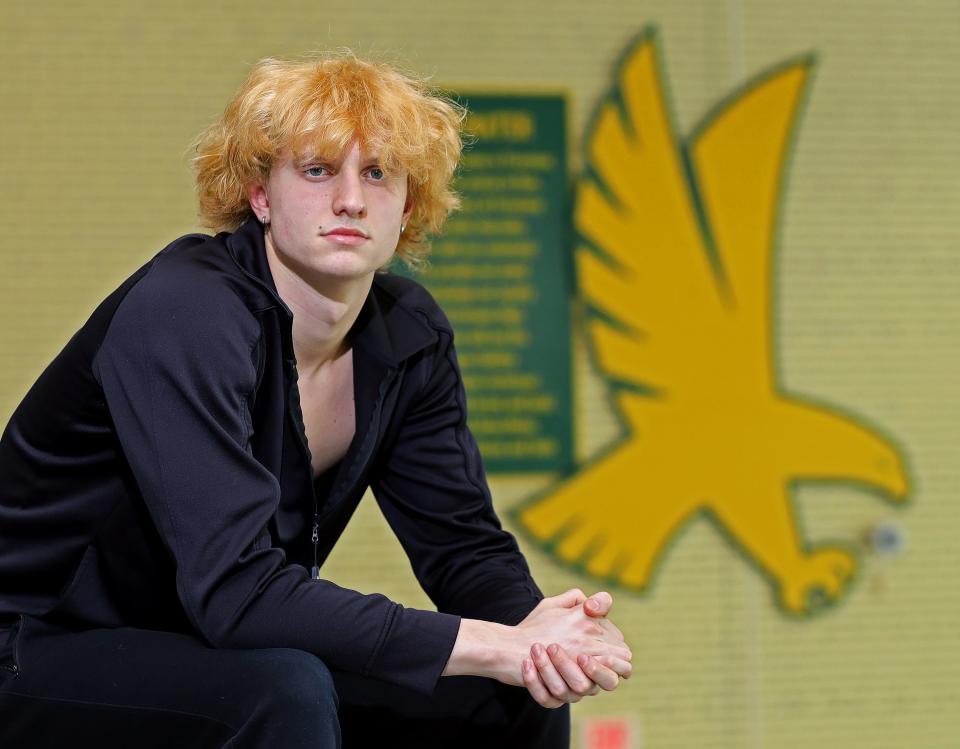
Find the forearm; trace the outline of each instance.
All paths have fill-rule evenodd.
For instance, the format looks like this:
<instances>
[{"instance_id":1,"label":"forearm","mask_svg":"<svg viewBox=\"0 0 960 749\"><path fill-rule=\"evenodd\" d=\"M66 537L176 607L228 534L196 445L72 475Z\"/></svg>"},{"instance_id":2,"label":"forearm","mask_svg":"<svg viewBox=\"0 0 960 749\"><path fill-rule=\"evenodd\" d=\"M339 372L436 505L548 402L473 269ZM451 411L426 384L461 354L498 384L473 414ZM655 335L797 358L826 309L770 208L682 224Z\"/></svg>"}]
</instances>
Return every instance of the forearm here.
<instances>
[{"instance_id":1,"label":"forearm","mask_svg":"<svg viewBox=\"0 0 960 749\"><path fill-rule=\"evenodd\" d=\"M460 628L449 659L442 673L443 676L471 675L492 678L507 684L522 685L521 664L526 649L518 637L516 627L485 621L463 618L460 622Z\"/></svg>"},{"instance_id":2,"label":"forearm","mask_svg":"<svg viewBox=\"0 0 960 749\"><path fill-rule=\"evenodd\" d=\"M294 648L313 653L333 670L358 673L427 693L433 690L455 641L459 625L458 617L402 607L381 595L365 595L324 580L309 580L304 569L293 565L280 567L272 575L263 570L267 554L261 554L259 563L250 563L248 573L265 583L254 595L244 594L251 586L245 577L235 574L233 584L208 591L185 584L203 623L198 629L211 644L223 648L253 648L276 647Z\"/></svg>"}]
</instances>

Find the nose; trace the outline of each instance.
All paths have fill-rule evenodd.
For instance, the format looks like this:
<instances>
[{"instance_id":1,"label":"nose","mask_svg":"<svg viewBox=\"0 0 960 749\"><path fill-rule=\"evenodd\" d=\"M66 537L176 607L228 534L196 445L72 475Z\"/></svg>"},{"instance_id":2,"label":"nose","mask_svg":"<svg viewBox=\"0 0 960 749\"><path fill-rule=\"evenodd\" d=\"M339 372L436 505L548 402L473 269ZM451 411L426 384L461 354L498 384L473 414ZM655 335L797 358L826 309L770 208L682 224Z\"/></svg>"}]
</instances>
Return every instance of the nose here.
<instances>
[{"instance_id":1,"label":"nose","mask_svg":"<svg viewBox=\"0 0 960 749\"><path fill-rule=\"evenodd\" d=\"M363 187L360 174L350 169L343 169L338 175L331 207L335 215L344 215L354 218L363 218L366 213L363 191Z\"/></svg>"}]
</instances>

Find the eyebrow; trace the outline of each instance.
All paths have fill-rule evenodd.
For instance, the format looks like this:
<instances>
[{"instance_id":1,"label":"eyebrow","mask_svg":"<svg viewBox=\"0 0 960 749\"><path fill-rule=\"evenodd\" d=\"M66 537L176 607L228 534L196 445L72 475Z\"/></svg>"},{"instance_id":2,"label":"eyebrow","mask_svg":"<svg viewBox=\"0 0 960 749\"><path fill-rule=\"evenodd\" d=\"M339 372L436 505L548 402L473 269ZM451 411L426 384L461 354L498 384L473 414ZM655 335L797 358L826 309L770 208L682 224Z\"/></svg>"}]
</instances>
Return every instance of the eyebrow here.
<instances>
[{"instance_id":1,"label":"eyebrow","mask_svg":"<svg viewBox=\"0 0 960 749\"><path fill-rule=\"evenodd\" d=\"M298 166L303 166L314 163L320 163L329 164L336 160L324 155L313 152L308 152L292 158L293 163Z\"/></svg>"},{"instance_id":2,"label":"eyebrow","mask_svg":"<svg viewBox=\"0 0 960 749\"><path fill-rule=\"evenodd\" d=\"M338 163L339 156L334 156L319 154L314 151L307 151L300 155L293 155L291 160L297 166L304 166L314 163L329 164ZM362 157L360 161L361 168L365 168L375 165L385 169L380 153L371 154Z\"/></svg>"}]
</instances>

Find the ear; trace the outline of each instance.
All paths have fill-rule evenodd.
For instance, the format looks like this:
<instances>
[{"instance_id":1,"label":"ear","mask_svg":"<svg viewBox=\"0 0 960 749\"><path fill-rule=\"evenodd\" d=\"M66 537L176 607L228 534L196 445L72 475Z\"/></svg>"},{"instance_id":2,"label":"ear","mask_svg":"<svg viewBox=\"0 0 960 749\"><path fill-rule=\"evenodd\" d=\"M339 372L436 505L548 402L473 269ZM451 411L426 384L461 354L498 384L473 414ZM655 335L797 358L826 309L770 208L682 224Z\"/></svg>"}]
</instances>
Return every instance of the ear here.
<instances>
[{"instance_id":1,"label":"ear","mask_svg":"<svg viewBox=\"0 0 960 749\"><path fill-rule=\"evenodd\" d=\"M262 182L258 181L249 184L247 187L247 196L251 209L258 219L263 221L265 216L269 220L269 198L265 187Z\"/></svg>"},{"instance_id":2,"label":"ear","mask_svg":"<svg viewBox=\"0 0 960 749\"><path fill-rule=\"evenodd\" d=\"M404 208L401 221L402 224L405 225L409 224L409 219L412 214L414 206L412 201L408 195Z\"/></svg>"}]
</instances>

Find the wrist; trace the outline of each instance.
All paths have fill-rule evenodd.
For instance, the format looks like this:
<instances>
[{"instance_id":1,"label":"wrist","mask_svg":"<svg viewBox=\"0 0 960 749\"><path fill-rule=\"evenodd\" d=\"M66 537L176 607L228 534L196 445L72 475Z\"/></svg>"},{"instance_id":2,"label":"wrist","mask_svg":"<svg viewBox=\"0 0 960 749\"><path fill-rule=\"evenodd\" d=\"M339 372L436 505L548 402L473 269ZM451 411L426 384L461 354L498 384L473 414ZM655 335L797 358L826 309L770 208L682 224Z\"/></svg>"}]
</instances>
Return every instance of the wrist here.
<instances>
[{"instance_id":1,"label":"wrist","mask_svg":"<svg viewBox=\"0 0 960 749\"><path fill-rule=\"evenodd\" d=\"M485 621L461 618L460 628L449 659L442 673L443 676L470 675L487 677L508 683L516 683L520 675L520 667L522 656L515 642L516 638L515 627Z\"/></svg>"}]
</instances>

